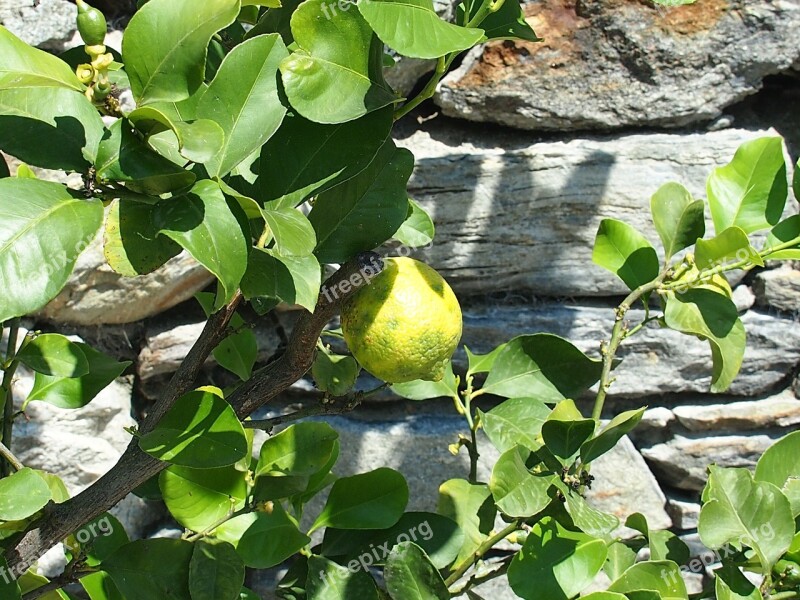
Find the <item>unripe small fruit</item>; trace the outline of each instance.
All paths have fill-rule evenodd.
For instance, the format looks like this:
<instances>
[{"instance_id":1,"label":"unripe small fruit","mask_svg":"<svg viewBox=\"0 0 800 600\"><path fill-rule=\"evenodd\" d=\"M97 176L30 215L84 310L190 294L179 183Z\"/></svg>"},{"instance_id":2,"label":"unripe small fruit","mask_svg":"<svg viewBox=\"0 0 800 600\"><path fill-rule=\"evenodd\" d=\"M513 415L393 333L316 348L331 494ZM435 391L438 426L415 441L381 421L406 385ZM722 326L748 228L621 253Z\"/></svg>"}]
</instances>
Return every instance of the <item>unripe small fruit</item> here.
<instances>
[{"instance_id":1,"label":"unripe small fruit","mask_svg":"<svg viewBox=\"0 0 800 600\"><path fill-rule=\"evenodd\" d=\"M89 5L83 0L77 0L78 13L77 20L77 27L82 39L87 46L103 45L107 31L107 23L105 17L101 11Z\"/></svg>"}]
</instances>

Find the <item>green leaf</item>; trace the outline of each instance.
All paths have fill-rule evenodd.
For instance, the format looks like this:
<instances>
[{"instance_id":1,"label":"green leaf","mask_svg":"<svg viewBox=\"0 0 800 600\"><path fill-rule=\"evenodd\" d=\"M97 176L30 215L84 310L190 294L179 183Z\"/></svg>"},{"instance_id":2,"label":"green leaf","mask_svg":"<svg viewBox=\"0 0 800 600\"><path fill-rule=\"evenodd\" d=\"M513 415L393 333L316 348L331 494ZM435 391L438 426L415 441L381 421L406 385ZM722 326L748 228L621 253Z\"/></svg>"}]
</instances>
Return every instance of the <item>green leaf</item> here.
<instances>
[{"instance_id":1,"label":"green leaf","mask_svg":"<svg viewBox=\"0 0 800 600\"><path fill-rule=\"evenodd\" d=\"M348 180L366 168L373 160L388 138L392 123L392 110L388 108L367 114L358 120L336 125L322 125L292 114L288 115L277 132L262 148L258 169L260 174L256 183L258 190L258 199L266 204L294 207L309 198ZM291 147L296 150L287 154L286 147Z\"/></svg>"},{"instance_id":2,"label":"green leaf","mask_svg":"<svg viewBox=\"0 0 800 600\"><path fill-rule=\"evenodd\" d=\"M616 541L608 546L608 556L603 569L606 575L613 581L619 578L625 570L636 563L637 552L622 541Z\"/></svg>"},{"instance_id":3,"label":"green leaf","mask_svg":"<svg viewBox=\"0 0 800 600\"><path fill-rule=\"evenodd\" d=\"M626 223L613 219L603 219L599 227L595 242L592 258L594 263L610 271L620 277L631 290L655 280L659 272L659 261L655 250L649 242L635 229Z\"/></svg>"},{"instance_id":4,"label":"green leaf","mask_svg":"<svg viewBox=\"0 0 800 600\"><path fill-rule=\"evenodd\" d=\"M306 591L308 600L346 600L350 598L355 598L367 600L378 600L379 596L374 581L369 573L360 569L352 570L320 556L311 556L308 561L308 574L306 582Z\"/></svg>"},{"instance_id":5,"label":"green leaf","mask_svg":"<svg viewBox=\"0 0 800 600\"><path fill-rule=\"evenodd\" d=\"M229 327L236 332L224 338L212 352L219 365L235 374L243 381L247 381L250 377L256 361L258 353L257 339L253 331L239 314L234 314L230 320ZM213 313L214 295L210 293L197 293L196 297L202 306L207 318ZM249 468L249 462L244 469Z\"/></svg>"},{"instance_id":6,"label":"green leaf","mask_svg":"<svg viewBox=\"0 0 800 600\"><path fill-rule=\"evenodd\" d=\"M101 143L98 152L96 166L98 179L124 183L132 191L155 196L187 188L195 181L195 175L158 154L141 141L124 119L120 119L111 126L107 135Z\"/></svg>"},{"instance_id":7,"label":"green leaf","mask_svg":"<svg viewBox=\"0 0 800 600\"><path fill-rule=\"evenodd\" d=\"M243 233L218 184L208 179L197 183L187 195L159 204L153 220L160 233L172 239L184 248L200 263L218 278L225 292L217 297L216 309L228 303L236 292L246 270L249 244Z\"/></svg>"},{"instance_id":8,"label":"green leaf","mask_svg":"<svg viewBox=\"0 0 800 600\"><path fill-rule=\"evenodd\" d=\"M194 548L194 544L184 540L157 538L146 540L138 540L121 547L111 556L102 563L102 567L112 578L117 587L126 600L151 600L158 598L173 600L192 600L189 591L190 563Z\"/></svg>"},{"instance_id":9,"label":"green leaf","mask_svg":"<svg viewBox=\"0 0 800 600\"><path fill-rule=\"evenodd\" d=\"M737 150L731 163L714 170L707 180L707 195L716 232L721 232L732 226L738 226L747 234L774 226L781 218L788 194L787 174L783 150L783 140L779 137L763 137L743 143Z\"/></svg>"},{"instance_id":10,"label":"green leaf","mask_svg":"<svg viewBox=\"0 0 800 600\"><path fill-rule=\"evenodd\" d=\"M631 432L640 422L647 407L641 409L626 411L621 413L615 417L595 436L587 441L580 448L581 460L584 464L590 463L609 451L614 447L621 438Z\"/></svg>"},{"instance_id":11,"label":"green leaf","mask_svg":"<svg viewBox=\"0 0 800 600\"><path fill-rule=\"evenodd\" d=\"M458 381L453 371L452 362L448 362L445 367L445 372L443 378L439 381L426 381L420 380L391 385L391 390L400 397L418 401L441 397L458 398Z\"/></svg>"},{"instance_id":12,"label":"green leaf","mask_svg":"<svg viewBox=\"0 0 800 600\"><path fill-rule=\"evenodd\" d=\"M169 260L181 252L181 247L169 238L157 234L153 220L156 208L151 204L124 199L113 201L106 216L104 242L104 255L110 267L117 273L129 278L150 273L162 266Z\"/></svg>"},{"instance_id":13,"label":"green leaf","mask_svg":"<svg viewBox=\"0 0 800 600\"><path fill-rule=\"evenodd\" d=\"M793 174L793 190L794 196L796 201L800 202L800 160L799 158Z\"/></svg>"},{"instance_id":14,"label":"green leaf","mask_svg":"<svg viewBox=\"0 0 800 600\"><path fill-rule=\"evenodd\" d=\"M695 261L699 269L708 269L724 265L733 260L739 261L746 260L755 265L765 266L757 250L751 246L748 236L741 228L734 226L725 230L714 238L709 240L698 239L696 244Z\"/></svg>"},{"instance_id":15,"label":"green leaf","mask_svg":"<svg viewBox=\"0 0 800 600\"><path fill-rule=\"evenodd\" d=\"M512 561L508 570L508 580L511 587L518 596L526 600L537 600L544 597L550 600L567 600L578 594L590 584L602 567L607 555L606 545L603 541L580 532L568 531L549 516L533 526L522 548Z\"/></svg>"},{"instance_id":16,"label":"green leaf","mask_svg":"<svg viewBox=\"0 0 800 600\"><path fill-rule=\"evenodd\" d=\"M436 14L432 0L359 0L357 5L359 11L384 43L402 55L414 58L437 59L451 53L456 53L471 48L485 37L482 29L461 27L443 20Z\"/></svg>"},{"instance_id":17,"label":"green leaf","mask_svg":"<svg viewBox=\"0 0 800 600\"><path fill-rule=\"evenodd\" d=\"M607 590L627 594L634 592L645 591L656 592L662 600L689 600L679 566L672 561L648 561L635 564L623 573Z\"/></svg>"},{"instance_id":18,"label":"green leaf","mask_svg":"<svg viewBox=\"0 0 800 600\"><path fill-rule=\"evenodd\" d=\"M544 402L557 402L565 398L576 397L599 380L602 368L601 361L592 359L587 356L567 340L551 334L522 335L510 341L497 356L493 367L482 389L483 392L506 397L532 397Z\"/></svg>"},{"instance_id":19,"label":"green leaf","mask_svg":"<svg viewBox=\"0 0 800 600\"><path fill-rule=\"evenodd\" d=\"M477 548L486 540L488 534L494 526L496 510L489 487L485 484L473 484L463 479L450 479L439 486L438 513L455 521L464 533L464 542L455 561L457 565L472 555Z\"/></svg>"},{"instance_id":20,"label":"green leaf","mask_svg":"<svg viewBox=\"0 0 800 600\"><path fill-rule=\"evenodd\" d=\"M482 355L473 354L468 347L465 346L465 350L468 360L468 369L467 374L472 375L491 371L495 363L497 357L502 351L505 348L506 344L501 344L489 353Z\"/></svg>"},{"instance_id":21,"label":"green leaf","mask_svg":"<svg viewBox=\"0 0 800 600\"><path fill-rule=\"evenodd\" d=\"M262 209L262 214L266 222L275 238L275 250L279 256L304 257L312 254L317 243L315 231L308 218L297 209L288 207Z\"/></svg>"},{"instance_id":22,"label":"green leaf","mask_svg":"<svg viewBox=\"0 0 800 600\"><path fill-rule=\"evenodd\" d=\"M406 246L413 248L417 248L427 246L432 243L435 233L435 226L431 218L425 210L416 202L409 198L408 201L409 206L406 219L394 234L393 237Z\"/></svg>"},{"instance_id":23,"label":"green leaf","mask_svg":"<svg viewBox=\"0 0 800 600\"><path fill-rule=\"evenodd\" d=\"M138 10L130 21L124 33L122 52L133 94L139 106L159 102L179 101L189 97L199 88L203 81L207 48L214 34L232 23L238 14L240 7L238 0L207 0L201 3L191 0L150 0Z\"/></svg>"},{"instance_id":24,"label":"green leaf","mask_svg":"<svg viewBox=\"0 0 800 600\"><path fill-rule=\"evenodd\" d=\"M108 512L103 514L81 527L78 531L67 538L66 546L69 559L76 556L79 552L83 554L87 565L91 567L98 566L122 546L130 542L128 535L120 521Z\"/></svg>"},{"instance_id":25,"label":"green leaf","mask_svg":"<svg viewBox=\"0 0 800 600\"><path fill-rule=\"evenodd\" d=\"M691 553L687 545L674 534L667 530L650 530L646 517L641 513L632 513L625 522L626 526L635 529L643 534L649 545L651 560L668 560L680 564L684 564L688 562L691 557Z\"/></svg>"},{"instance_id":26,"label":"green leaf","mask_svg":"<svg viewBox=\"0 0 800 600\"><path fill-rule=\"evenodd\" d=\"M158 459L175 464L195 468L212 468L232 465L247 454L247 442L243 428L234 410L224 399L220 391L215 388L201 388L181 396L167 414L161 419L156 428L139 439L139 445L144 451Z\"/></svg>"},{"instance_id":27,"label":"green leaf","mask_svg":"<svg viewBox=\"0 0 800 600\"><path fill-rule=\"evenodd\" d=\"M24 468L0 480L0 520L7 521L20 521L33 515L43 508L52 498L50 489L45 481L34 469Z\"/></svg>"},{"instance_id":28,"label":"green leaf","mask_svg":"<svg viewBox=\"0 0 800 600\"><path fill-rule=\"evenodd\" d=\"M749 470L742 468L723 468L713 465L709 469L709 477L703 496L705 503L701 509L698 531L704 544L711 549L718 549L729 543L733 548L741 550L743 546L748 546L756 552L765 570L770 569L781 557L791 544L794 532L794 520L789 502L776 486L767 482L754 480Z\"/></svg>"},{"instance_id":29,"label":"green leaf","mask_svg":"<svg viewBox=\"0 0 800 600\"><path fill-rule=\"evenodd\" d=\"M251 252L246 272L241 282L242 292L247 299L259 297L277 298L288 304L298 304L312 313L316 305L321 285L321 268L316 258L312 255L304 257L290 257L278 255L274 250L256 249Z\"/></svg>"},{"instance_id":30,"label":"green leaf","mask_svg":"<svg viewBox=\"0 0 800 600\"><path fill-rule=\"evenodd\" d=\"M114 583L110 575L106 572L101 571L80 578L80 584L88 595L89 600L125 600Z\"/></svg>"},{"instance_id":31,"label":"green leaf","mask_svg":"<svg viewBox=\"0 0 800 600\"><path fill-rule=\"evenodd\" d=\"M757 463L755 474L755 480L771 483L783 491L789 500L791 505L793 516L800 516L800 490L790 482L800 480L800 431L795 431L783 437L766 450Z\"/></svg>"},{"instance_id":32,"label":"green leaf","mask_svg":"<svg viewBox=\"0 0 800 600\"><path fill-rule=\"evenodd\" d=\"M343 396L353 388L360 372L360 368L356 360L351 356L338 355L324 351L318 351L312 366L312 373L316 386L320 391L327 392L334 396Z\"/></svg>"},{"instance_id":33,"label":"green leaf","mask_svg":"<svg viewBox=\"0 0 800 600\"><path fill-rule=\"evenodd\" d=\"M665 257L667 261L678 252L693 245L697 240L705 235L704 204L702 200L695 201L691 193L683 186L677 183L668 183L661 186L652 197L650 204L653 220L665 251Z\"/></svg>"},{"instance_id":34,"label":"green leaf","mask_svg":"<svg viewBox=\"0 0 800 600\"><path fill-rule=\"evenodd\" d=\"M226 542L206 538L196 542L190 563L189 582L189 589L192 600L238 600L245 577L245 565L233 546Z\"/></svg>"},{"instance_id":35,"label":"green leaf","mask_svg":"<svg viewBox=\"0 0 800 600\"><path fill-rule=\"evenodd\" d=\"M374 66L374 54L382 55L383 49L369 25L357 10L336 12L329 18L323 18L324 11L329 10L325 0L307 0L298 7L291 17L291 29L298 49L281 62L280 69L285 90L290 103L303 117L319 123L340 123L353 120L395 102L397 98L383 80L381 69Z\"/></svg>"},{"instance_id":36,"label":"green leaf","mask_svg":"<svg viewBox=\"0 0 800 600\"><path fill-rule=\"evenodd\" d=\"M229 520L214 531L215 536L234 545L247 567L258 569L270 568L279 564L296 553L310 542L310 538L299 531L295 522L287 514L280 503L274 503L271 512L257 512L245 514Z\"/></svg>"},{"instance_id":37,"label":"green leaf","mask_svg":"<svg viewBox=\"0 0 800 600\"><path fill-rule=\"evenodd\" d=\"M0 89L42 87L65 88L81 92L85 89L73 71L64 61L42 50L32 47L18 38L4 27L0 25Z\"/></svg>"},{"instance_id":38,"label":"green leaf","mask_svg":"<svg viewBox=\"0 0 800 600\"><path fill-rule=\"evenodd\" d=\"M52 376L72 378L86 375L89 371L88 361L78 345L61 334L42 334L27 342L16 356L20 362L38 373Z\"/></svg>"},{"instance_id":39,"label":"green leaf","mask_svg":"<svg viewBox=\"0 0 800 600\"><path fill-rule=\"evenodd\" d=\"M371 250L391 238L406 218L408 207L407 184L414 167L414 156L406 149L398 149L390 139L366 169L348 181L318 196L308 217L316 232L318 242L315 254L322 263L342 263L362 251Z\"/></svg>"},{"instance_id":40,"label":"green leaf","mask_svg":"<svg viewBox=\"0 0 800 600\"><path fill-rule=\"evenodd\" d=\"M388 558L384 570L384 576L388 592L393 599L400 600L448 600L451 596L439 572L423 549L411 542L403 542L394 547Z\"/></svg>"},{"instance_id":41,"label":"green leaf","mask_svg":"<svg viewBox=\"0 0 800 600\"><path fill-rule=\"evenodd\" d=\"M740 369L745 351L746 335L736 307L728 297L707 289L695 288L680 294L666 294L667 300L664 316L667 326L677 331L691 335L696 335L708 340L711 347L713 362L713 370L711 388L712 392L721 392L728 388Z\"/></svg>"},{"instance_id":42,"label":"green leaf","mask_svg":"<svg viewBox=\"0 0 800 600\"><path fill-rule=\"evenodd\" d=\"M346 529L374 529L390 527L398 521L408 502L408 486L402 474L390 468L380 468L369 472L339 479L334 483L324 507L311 528L311 532L324 526Z\"/></svg>"},{"instance_id":43,"label":"green leaf","mask_svg":"<svg viewBox=\"0 0 800 600\"><path fill-rule=\"evenodd\" d=\"M800 238L800 215L793 215L779 223L771 230L766 239L764 246L765 249L773 248L791 242ZM800 241L786 249L777 251L772 253L767 257L771 260L800 260Z\"/></svg>"},{"instance_id":44,"label":"green leaf","mask_svg":"<svg viewBox=\"0 0 800 600\"><path fill-rule=\"evenodd\" d=\"M600 592L593 592L585 596L581 596L581 600L628 600L626 596L613 592L602 591Z\"/></svg>"},{"instance_id":45,"label":"green leaf","mask_svg":"<svg viewBox=\"0 0 800 600\"><path fill-rule=\"evenodd\" d=\"M519 0L505 0L500 9L490 14L480 23L479 27L484 30L486 38L490 40L522 40L532 42L538 42L543 41L536 34L527 22ZM473 2L470 12L470 18L475 17L483 2ZM465 5L460 3L457 10L462 23L464 18Z\"/></svg>"},{"instance_id":46,"label":"green leaf","mask_svg":"<svg viewBox=\"0 0 800 600\"><path fill-rule=\"evenodd\" d=\"M331 528L326 528L322 546L322 554L329 557L360 558L371 552L375 565L384 564L390 549L402 542L412 541L424 550L437 568L443 569L454 561L464 543L464 534L453 520L437 514L424 512L409 512L404 514L396 524L390 528L376 531L372 530L359 531Z\"/></svg>"},{"instance_id":47,"label":"green leaf","mask_svg":"<svg viewBox=\"0 0 800 600\"><path fill-rule=\"evenodd\" d=\"M557 478L553 481L565 498L567 510L576 528L591 536L605 539L609 539L613 531L619 527L620 521L615 515L603 512L594 508L584 499L582 495L569 487Z\"/></svg>"},{"instance_id":48,"label":"green leaf","mask_svg":"<svg viewBox=\"0 0 800 600\"><path fill-rule=\"evenodd\" d=\"M0 149L30 164L49 169L84 172L95 159L104 131L103 122L95 107L81 93L63 88L27 87L23 88L0 89ZM32 143L31 140L46 140L46 143Z\"/></svg>"},{"instance_id":49,"label":"green leaf","mask_svg":"<svg viewBox=\"0 0 800 600\"><path fill-rule=\"evenodd\" d=\"M321 470L330 459L339 437L338 433L325 422L305 422L292 425L266 440L261 447L259 458L255 471L255 477L283 477L296 476L308 478Z\"/></svg>"},{"instance_id":50,"label":"green leaf","mask_svg":"<svg viewBox=\"0 0 800 600\"><path fill-rule=\"evenodd\" d=\"M77 378L69 378L49 376L36 373L33 387L27 399L26 404L33 401L42 401L61 408L70 409L80 408L86 405L111 383L124 372L131 362L127 361L119 362L86 344L79 343L75 344L88 362L88 374Z\"/></svg>"},{"instance_id":51,"label":"green leaf","mask_svg":"<svg viewBox=\"0 0 800 600\"><path fill-rule=\"evenodd\" d=\"M489 487L499 510L509 517L520 517L529 518L543 510L549 504L551 499L548 492L552 479L551 475L543 476L531 474L525 463L531 451L517 446L502 454L495 463L489 483Z\"/></svg>"},{"instance_id":52,"label":"green leaf","mask_svg":"<svg viewBox=\"0 0 800 600\"><path fill-rule=\"evenodd\" d=\"M199 101L197 112L198 117L215 121L222 127L225 135L223 144L215 158L205 164L211 176L224 176L264 144L278 129L286 113L278 94L278 65L288 54L284 43L276 33L252 38L235 47L224 59L214 79Z\"/></svg>"},{"instance_id":53,"label":"green leaf","mask_svg":"<svg viewBox=\"0 0 800 600\"><path fill-rule=\"evenodd\" d=\"M491 442L501 453L509 450L519 444L532 451L538 450L543 444L541 429L551 411L547 405L537 399L521 397L507 400L485 413L479 410L481 426Z\"/></svg>"},{"instance_id":54,"label":"green leaf","mask_svg":"<svg viewBox=\"0 0 800 600\"><path fill-rule=\"evenodd\" d=\"M151 105L137 108L126 117L141 133L150 138L168 130L174 134L180 156L191 162L201 163L207 163L215 156L224 142L225 136L223 130L215 121L208 119L200 119L189 123L178 120L162 111L160 107ZM184 160L177 163L182 164Z\"/></svg>"},{"instance_id":55,"label":"green leaf","mask_svg":"<svg viewBox=\"0 0 800 600\"><path fill-rule=\"evenodd\" d=\"M59 293L66 283L81 252L91 243L102 222L103 214L102 203L98 200L87 200L80 198L59 184L34 179L0 178L0 287L3 291L0 301L0 322L39 310Z\"/></svg>"},{"instance_id":56,"label":"green leaf","mask_svg":"<svg viewBox=\"0 0 800 600\"><path fill-rule=\"evenodd\" d=\"M231 466L213 469L199 469L176 466L171 466L159 475L159 486L163 499L170 513L183 527L198 532L203 531L217 523L232 511L243 508L247 492L247 486L244 473Z\"/></svg>"},{"instance_id":57,"label":"green leaf","mask_svg":"<svg viewBox=\"0 0 800 600\"><path fill-rule=\"evenodd\" d=\"M571 459L579 450L584 442L590 438L594 432L596 423L593 419L576 419L562 420L554 417L555 412L543 423L541 432L545 447L556 456L565 460ZM573 402L569 400L565 402Z\"/></svg>"},{"instance_id":58,"label":"green leaf","mask_svg":"<svg viewBox=\"0 0 800 600\"><path fill-rule=\"evenodd\" d=\"M723 564L723 566L714 571L715 579L716 600L762 600L762 596L758 587L746 578L739 568L731 564Z\"/></svg>"}]
</instances>

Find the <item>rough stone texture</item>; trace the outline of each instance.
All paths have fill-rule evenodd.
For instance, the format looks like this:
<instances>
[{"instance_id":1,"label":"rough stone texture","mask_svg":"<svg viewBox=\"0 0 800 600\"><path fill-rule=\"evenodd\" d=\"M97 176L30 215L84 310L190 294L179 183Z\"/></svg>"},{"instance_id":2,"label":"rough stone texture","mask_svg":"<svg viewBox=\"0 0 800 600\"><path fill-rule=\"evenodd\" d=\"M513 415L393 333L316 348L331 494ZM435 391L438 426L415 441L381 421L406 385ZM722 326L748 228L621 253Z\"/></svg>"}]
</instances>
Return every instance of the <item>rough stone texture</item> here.
<instances>
[{"instance_id":1,"label":"rough stone texture","mask_svg":"<svg viewBox=\"0 0 800 600\"><path fill-rule=\"evenodd\" d=\"M765 271L756 275L754 286L757 301L760 305L773 307L779 310L789 312L800 312L800 271L785 266L777 269Z\"/></svg>"},{"instance_id":2,"label":"rough stone texture","mask_svg":"<svg viewBox=\"0 0 800 600\"><path fill-rule=\"evenodd\" d=\"M658 240L650 219L649 199L664 182L681 181L697 197L705 197L705 180L713 168L729 162L740 143L775 132L730 130L701 134L641 134L577 139L567 142L538 142L529 135L460 125L434 120L421 130L397 140L416 154L416 168L408 192L429 211L438 228L434 246L414 256L434 265L460 294L513 290L553 296L597 296L623 293L625 286L609 273L591 263L591 254L600 219L610 217L627 221L657 244Z\"/></svg>"},{"instance_id":3,"label":"rough stone texture","mask_svg":"<svg viewBox=\"0 0 800 600\"><path fill-rule=\"evenodd\" d=\"M117 274L108 266L102 253L102 231L78 259L75 269L66 286L58 296L40 312L40 316L53 322L87 325L130 323L155 315L186 300L207 286L213 278L206 269L184 252L153 273L133 278L124 278Z\"/></svg>"},{"instance_id":4,"label":"rough stone texture","mask_svg":"<svg viewBox=\"0 0 800 600\"><path fill-rule=\"evenodd\" d=\"M689 431L697 432L713 430L749 430L773 427L787 428L800 424L800 402L789 389L773 397L757 400L707 405L687 405L674 408L673 412L680 424Z\"/></svg>"},{"instance_id":5,"label":"rough stone texture","mask_svg":"<svg viewBox=\"0 0 800 600\"><path fill-rule=\"evenodd\" d=\"M707 466L713 463L723 467L742 467L753 468L764 451L778 439L781 435L772 434L707 436L703 434L677 435L667 443L660 444L642 450L643 455L660 481L676 488L697 491L702 489L707 478Z\"/></svg>"},{"instance_id":6,"label":"rough stone texture","mask_svg":"<svg viewBox=\"0 0 800 600\"><path fill-rule=\"evenodd\" d=\"M129 443L131 436L123 429L136 424L131 415L131 382L125 378L114 382L104 390L87 406L74 410L61 409L42 402L32 402L26 409L27 418L16 421L12 449L24 465L54 473L62 478L70 492L74 495L92 483L112 467ZM128 497L111 511L121 520L131 537L141 537L148 528L161 517L161 511L136 497ZM20 407L33 385L33 375L22 368L14 389L16 406Z\"/></svg>"},{"instance_id":7,"label":"rough stone texture","mask_svg":"<svg viewBox=\"0 0 800 600\"><path fill-rule=\"evenodd\" d=\"M0 0L0 24L29 44L55 50L61 50L72 37L76 30L76 9L74 4L63 0Z\"/></svg>"},{"instance_id":8,"label":"rough stone texture","mask_svg":"<svg viewBox=\"0 0 800 600\"><path fill-rule=\"evenodd\" d=\"M752 289L746 285L738 285L733 291L732 299L740 313L748 310L754 306L756 302L756 297Z\"/></svg>"},{"instance_id":9,"label":"rough stone texture","mask_svg":"<svg viewBox=\"0 0 800 600\"><path fill-rule=\"evenodd\" d=\"M788 69L800 56L800 8L795 0L714 0L666 9L650 3L621 0L548 0L526 6L527 19L544 43L492 43L472 51L465 63L441 84L437 99L445 114L473 120L499 123L518 128L557 131L618 128L636 126L681 126L718 117L724 108L759 90L764 77Z\"/></svg>"},{"instance_id":10,"label":"rough stone texture","mask_svg":"<svg viewBox=\"0 0 800 600\"><path fill-rule=\"evenodd\" d=\"M701 506L699 503L671 497L668 497L667 511L672 519L674 527L680 530L692 530L698 527Z\"/></svg>"}]
</instances>

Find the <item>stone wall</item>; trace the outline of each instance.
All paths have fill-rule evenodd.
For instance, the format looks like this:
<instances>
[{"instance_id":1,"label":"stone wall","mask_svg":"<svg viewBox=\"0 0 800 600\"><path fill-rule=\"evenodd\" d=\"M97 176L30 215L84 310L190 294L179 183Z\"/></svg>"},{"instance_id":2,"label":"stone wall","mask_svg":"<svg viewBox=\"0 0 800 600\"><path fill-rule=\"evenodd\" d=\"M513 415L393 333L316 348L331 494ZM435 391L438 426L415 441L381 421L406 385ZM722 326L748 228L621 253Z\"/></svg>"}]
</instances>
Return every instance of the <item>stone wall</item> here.
<instances>
[{"instance_id":1,"label":"stone wall","mask_svg":"<svg viewBox=\"0 0 800 600\"><path fill-rule=\"evenodd\" d=\"M409 192L433 215L438 230L434 246L415 256L433 264L450 280L465 308L465 345L480 353L519 334L546 331L567 337L594 355L609 331L622 288L613 277L590 262L596 226L604 216L627 220L656 239L649 220L649 198L662 183L677 179L702 198L709 170L728 161L741 142L775 132L784 136L795 161L800 139L800 79L791 66L800 64L800 6L796 0L699 0L696 5L662 9L635 0L545 0L525 6L529 21L546 41L540 44L497 42L475 50L441 84L436 99L397 128L397 143L414 151L418 161ZM711 358L706 344L660 329L646 329L624 347L607 413L645 405L650 407L641 426L595 469L594 502L621 517L635 511L646 512L653 526L675 528L696 548L697 503L708 463L751 467L769 443L800 424L800 323L800 272L795 265L771 266L731 279L749 336L742 372L725 395L708 394ZM106 270L96 253L86 255L65 292L28 325L72 333L114 354L137 362L129 375L77 419L57 409L33 412L19 443L28 463L67 470L74 490L103 473L119 450L128 413L145 411L202 329L202 315L190 295L207 285L210 278L187 257L176 258L162 272L125 282ZM438 484L447 478L466 475L466 456L451 457L446 448L463 428L447 401L405 402L385 393L349 416L334 419L343 439L340 475L385 465L400 469L409 478L414 509L434 509ZM72 38L72 6L61 0L41 0L37 8L0 0L0 21L32 42L55 50ZM126 513L135 535L168 535L160 506L135 504ZM290 328L295 314L287 310L257 330L262 361L268 360L280 345L280 328ZM401 60L391 77L408 91L422 79L429 63ZM316 397L311 381L301 381L272 408L273 414ZM205 373L209 381L223 385L231 382L210 360ZM61 434L75 441L72 452L46 449ZM484 589L483 596L500 600L514 595L496 586ZM463 369L465 357L459 352L455 364ZM487 443L484 460L492 460Z\"/></svg>"}]
</instances>

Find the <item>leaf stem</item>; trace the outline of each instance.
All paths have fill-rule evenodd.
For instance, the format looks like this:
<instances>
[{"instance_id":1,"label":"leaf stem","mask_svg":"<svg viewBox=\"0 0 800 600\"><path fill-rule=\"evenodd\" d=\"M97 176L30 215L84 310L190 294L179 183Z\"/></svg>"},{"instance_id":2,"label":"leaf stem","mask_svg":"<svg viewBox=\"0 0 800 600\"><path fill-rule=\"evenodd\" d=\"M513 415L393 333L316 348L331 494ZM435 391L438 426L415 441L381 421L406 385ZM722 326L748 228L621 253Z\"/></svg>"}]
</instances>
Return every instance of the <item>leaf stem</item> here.
<instances>
[{"instance_id":1,"label":"leaf stem","mask_svg":"<svg viewBox=\"0 0 800 600\"><path fill-rule=\"evenodd\" d=\"M5 458L9 465L16 471L22 470L25 466L14 455L6 445L0 442L0 455Z\"/></svg>"},{"instance_id":2,"label":"leaf stem","mask_svg":"<svg viewBox=\"0 0 800 600\"><path fill-rule=\"evenodd\" d=\"M434 94L438 84L452 63L458 55L458 53L454 53L447 56L440 57L437 62L436 68L431 78L419 94L407 102L394 112L394 120L397 121L409 113L422 103L431 98Z\"/></svg>"},{"instance_id":3,"label":"leaf stem","mask_svg":"<svg viewBox=\"0 0 800 600\"><path fill-rule=\"evenodd\" d=\"M473 416L471 408L471 404L476 394L473 389L473 377L469 374L466 379L467 387L463 394L464 400L463 405L463 413L469 427L471 439L467 446L470 460L469 482L473 484L477 483L477 468L480 455L478 448L477 437L478 424Z\"/></svg>"},{"instance_id":4,"label":"leaf stem","mask_svg":"<svg viewBox=\"0 0 800 600\"><path fill-rule=\"evenodd\" d=\"M474 553L457 566L446 579L445 583L448 587L452 585L457 581L490 550L498 543L514 532L520 529L521 520L514 520L504 528L488 538L477 548Z\"/></svg>"},{"instance_id":5,"label":"leaf stem","mask_svg":"<svg viewBox=\"0 0 800 600\"><path fill-rule=\"evenodd\" d=\"M14 318L9 324L7 351L5 357L7 365L0 388L0 396L3 402L3 418L2 435L0 439L6 448L10 451L12 441L14 416L13 399L13 381L19 362L15 359L20 323L20 318ZM15 466L8 458L0 467L1 476L8 476L11 472L11 468Z\"/></svg>"}]
</instances>

